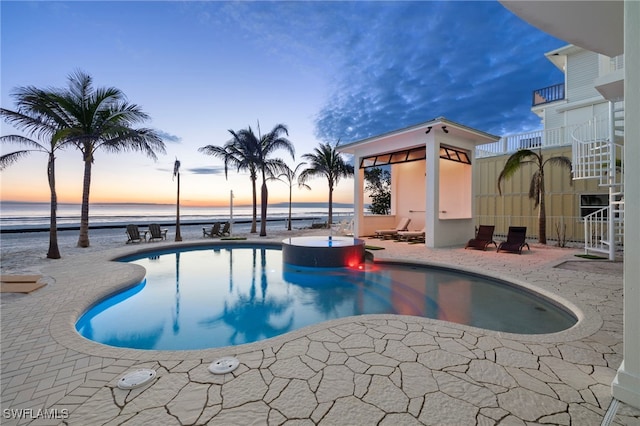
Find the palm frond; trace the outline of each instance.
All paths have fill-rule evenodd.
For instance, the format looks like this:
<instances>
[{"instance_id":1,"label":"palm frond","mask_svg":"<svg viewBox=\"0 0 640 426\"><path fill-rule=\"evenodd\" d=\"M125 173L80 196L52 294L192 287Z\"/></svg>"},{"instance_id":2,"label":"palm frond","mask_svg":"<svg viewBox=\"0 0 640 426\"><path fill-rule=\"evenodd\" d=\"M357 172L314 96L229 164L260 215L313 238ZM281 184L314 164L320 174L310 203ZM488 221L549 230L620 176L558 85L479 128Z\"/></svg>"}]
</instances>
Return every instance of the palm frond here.
<instances>
[{"instance_id":1,"label":"palm frond","mask_svg":"<svg viewBox=\"0 0 640 426\"><path fill-rule=\"evenodd\" d=\"M5 143L22 145L28 147L29 149L24 151L31 151L50 152L45 146L38 142L29 138L25 137L21 135L6 135L0 137L0 143Z\"/></svg>"},{"instance_id":2,"label":"palm frond","mask_svg":"<svg viewBox=\"0 0 640 426\"><path fill-rule=\"evenodd\" d=\"M536 170L532 175L530 183L528 197L534 201L534 208L538 207L540 200L540 196L542 189L542 185L544 184L542 171Z\"/></svg>"},{"instance_id":3,"label":"palm frond","mask_svg":"<svg viewBox=\"0 0 640 426\"><path fill-rule=\"evenodd\" d=\"M22 151L17 151L0 156L0 170L3 170L16 162L21 158L28 155L33 151L27 150L20 150Z\"/></svg>"},{"instance_id":4,"label":"palm frond","mask_svg":"<svg viewBox=\"0 0 640 426\"><path fill-rule=\"evenodd\" d=\"M540 157L536 152L530 150L522 149L511 155L507 160L503 169L499 175L497 183L498 185L499 194L502 195L502 182L514 176L524 164L538 164Z\"/></svg>"}]
</instances>

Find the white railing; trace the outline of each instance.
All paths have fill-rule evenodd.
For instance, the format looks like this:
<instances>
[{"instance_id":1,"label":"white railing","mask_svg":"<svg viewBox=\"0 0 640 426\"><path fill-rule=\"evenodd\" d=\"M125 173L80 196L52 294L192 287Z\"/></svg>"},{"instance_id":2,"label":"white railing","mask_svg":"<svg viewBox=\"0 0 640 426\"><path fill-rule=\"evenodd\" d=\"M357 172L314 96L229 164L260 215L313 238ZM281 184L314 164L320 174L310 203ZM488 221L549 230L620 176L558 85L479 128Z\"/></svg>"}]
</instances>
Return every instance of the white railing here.
<instances>
[{"instance_id":1,"label":"white railing","mask_svg":"<svg viewBox=\"0 0 640 426\"><path fill-rule=\"evenodd\" d=\"M610 255L611 261L615 256L611 254L617 249L622 249L624 244L624 237L623 232L624 226L622 204L617 208L613 208L613 206L609 206L585 216L584 220L585 224L584 229L585 253L592 252L597 252Z\"/></svg>"},{"instance_id":2,"label":"white railing","mask_svg":"<svg viewBox=\"0 0 640 426\"><path fill-rule=\"evenodd\" d=\"M594 119L577 127L572 134L572 162L574 179L599 179L599 184L603 186L620 186L623 182L623 145L610 143L610 131L609 123Z\"/></svg>"},{"instance_id":3,"label":"white railing","mask_svg":"<svg viewBox=\"0 0 640 426\"><path fill-rule=\"evenodd\" d=\"M584 124L577 124L563 127L548 129L522 133L504 136L497 142L477 146L475 152L476 158L482 158L510 154L522 149L530 149L563 146L571 144L571 135L575 129ZM603 116L599 121L607 122L607 118Z\"/></svg>"}]
</instances>

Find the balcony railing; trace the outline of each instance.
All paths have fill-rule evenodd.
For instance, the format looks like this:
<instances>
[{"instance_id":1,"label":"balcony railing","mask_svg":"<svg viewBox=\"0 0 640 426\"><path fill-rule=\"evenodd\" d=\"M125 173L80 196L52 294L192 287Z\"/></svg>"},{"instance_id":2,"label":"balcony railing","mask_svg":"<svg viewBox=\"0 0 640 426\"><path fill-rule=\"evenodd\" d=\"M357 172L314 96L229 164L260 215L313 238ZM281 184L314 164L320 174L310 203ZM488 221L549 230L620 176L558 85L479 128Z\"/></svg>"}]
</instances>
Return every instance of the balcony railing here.
<instances>
[{"instance_id":1,"label":"balcony railing","mask_svg":"<svg viewBox=\"0 0 640 426\"><path fill-rule=\"evenodd\" d=\"M510 154L522 149L531 149L555 147L568 145L572 144L572 135L576 128L583 127L584 123L549 129L509 135L502 137L500 141L476 146L475 153L475 158L489 157ZM590 121L596 123L597 130L593 135L600 140L608 138L608 117L603 115L594 118Z\"/></svg>"},{"instance_id":2,"label":"balcony railing","mask_svg":"<svg viewBox=\"0 0 640 426\"><path fill-rule=\"evenodd\" d=\"M564 83L560 83L562 84L558 84L533 91L532 100L532 106L536 106L553 102L565 99L565 87Z\"/></svg>"}]
</instances>

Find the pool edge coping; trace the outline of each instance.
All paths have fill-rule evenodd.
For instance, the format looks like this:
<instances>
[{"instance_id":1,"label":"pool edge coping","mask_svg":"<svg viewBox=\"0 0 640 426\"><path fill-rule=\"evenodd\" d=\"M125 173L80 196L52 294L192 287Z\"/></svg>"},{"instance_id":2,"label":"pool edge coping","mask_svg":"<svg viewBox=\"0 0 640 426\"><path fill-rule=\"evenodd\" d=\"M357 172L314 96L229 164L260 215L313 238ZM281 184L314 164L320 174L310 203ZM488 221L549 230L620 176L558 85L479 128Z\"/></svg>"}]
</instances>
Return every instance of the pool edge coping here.
<instances>
[{"instance_id":1,"label":"pool edge coping","mask_svg":"<svg viewBox=\"0 0 640 426\"><path fill-rule=\"evenodd\" d=\"M131 247L119 249L123 254L113 255L108 253L98 254L100 264L95 263L91 264L107 270L115 269L117 264L123 266L121 279L109 279L101 286L82 293L83 298L78 300L78 294L73 295L69 293L75 303L53 314L49 327L50 334L59 344L76 351L95 356L132 359L142 362L164 360L213 359L223 356L236 356L283 345L288 342L321 331L349 324L383 320L401 319L407 323L416 323L433 328L448 328L480 335L531 343L554 343L580 340L597 332L603 326L603 319L593 308L533 284L504 275L489 273L466 267L455 267L467 273L499 279L538 293L566 307L578 317L578 321L573 327L559 332L547 334L520 334L501 332L429 318L392 314L371 314L339 318L307 326L284 334L260 341L233 346L194 350L144 350L113 347L89 340L83 337L76 331L75 324L82 314L89 308L110 295L136 284L144 278L145 272L143 267L134 264L119 262L114 259L131 255L148 253L176 248L239 245L254 245L280 247L281 243L270 241L208 241L185 244L167 243L151 248L131 251ZM379 262L414 264L452 269L452 266L438 262L390 259L380 258ZM53 291L68 291L68 288L62 289L58 288ZM79 287L78 281L71 284ZM73 258L69 262L78 260Z\"/></svg>"}]
</instances>

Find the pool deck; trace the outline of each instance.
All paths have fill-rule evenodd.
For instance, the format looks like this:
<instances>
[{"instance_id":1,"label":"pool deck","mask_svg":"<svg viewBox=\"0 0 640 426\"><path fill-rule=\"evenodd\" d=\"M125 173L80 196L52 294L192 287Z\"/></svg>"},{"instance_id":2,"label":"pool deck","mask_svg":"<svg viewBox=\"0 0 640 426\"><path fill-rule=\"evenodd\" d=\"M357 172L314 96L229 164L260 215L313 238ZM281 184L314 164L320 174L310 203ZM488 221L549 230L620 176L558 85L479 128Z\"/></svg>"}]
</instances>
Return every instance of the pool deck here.
<instances>
[{"instance_id":1,"label":"pool deck","mask_svg":"<svg viewBox=\"0 0 640 426\"><path fill-rule=\"evenodd\" d=\"M428 249L421 245L371 239L366 243L386 248L372 252L376 259L411 261L448 266L507 279L535 289L580 311L580 323L570 330L548 335L527 336L495 332L429 319L406 316L374 315L339 319L309 327L262 342L233 347L193 351L142 351L108 347L82 338L73 330L77 317L96 300L125 285L136 284L144 275L144 269L136 265L111 262L111 258L145 248L158 248L176 243L159 243L120 247L47 262L40 271L49 285L30 294L1 294L1 382L2 424L140 425L145 424L180 425L204 424L217 425L418 425L530 425L535 424L600 425L611 401L610 384L622 359L622 272L621 263L582 260L574 256L581 250L535 245L521 255L461 249ZM157 370L157 378L149 386L123 391L115 385L124 374L144 367ZM212 375L207 369L210 363L223 356L235 356L241 361L238 369L227 375ZM612 424L640 425L640 411L621 404ZM282 234L265 240L279 243ZM57 418L45 419L40 409ZM19 421L10 414L27 416Z\"/></svg>"}]
</instances>

